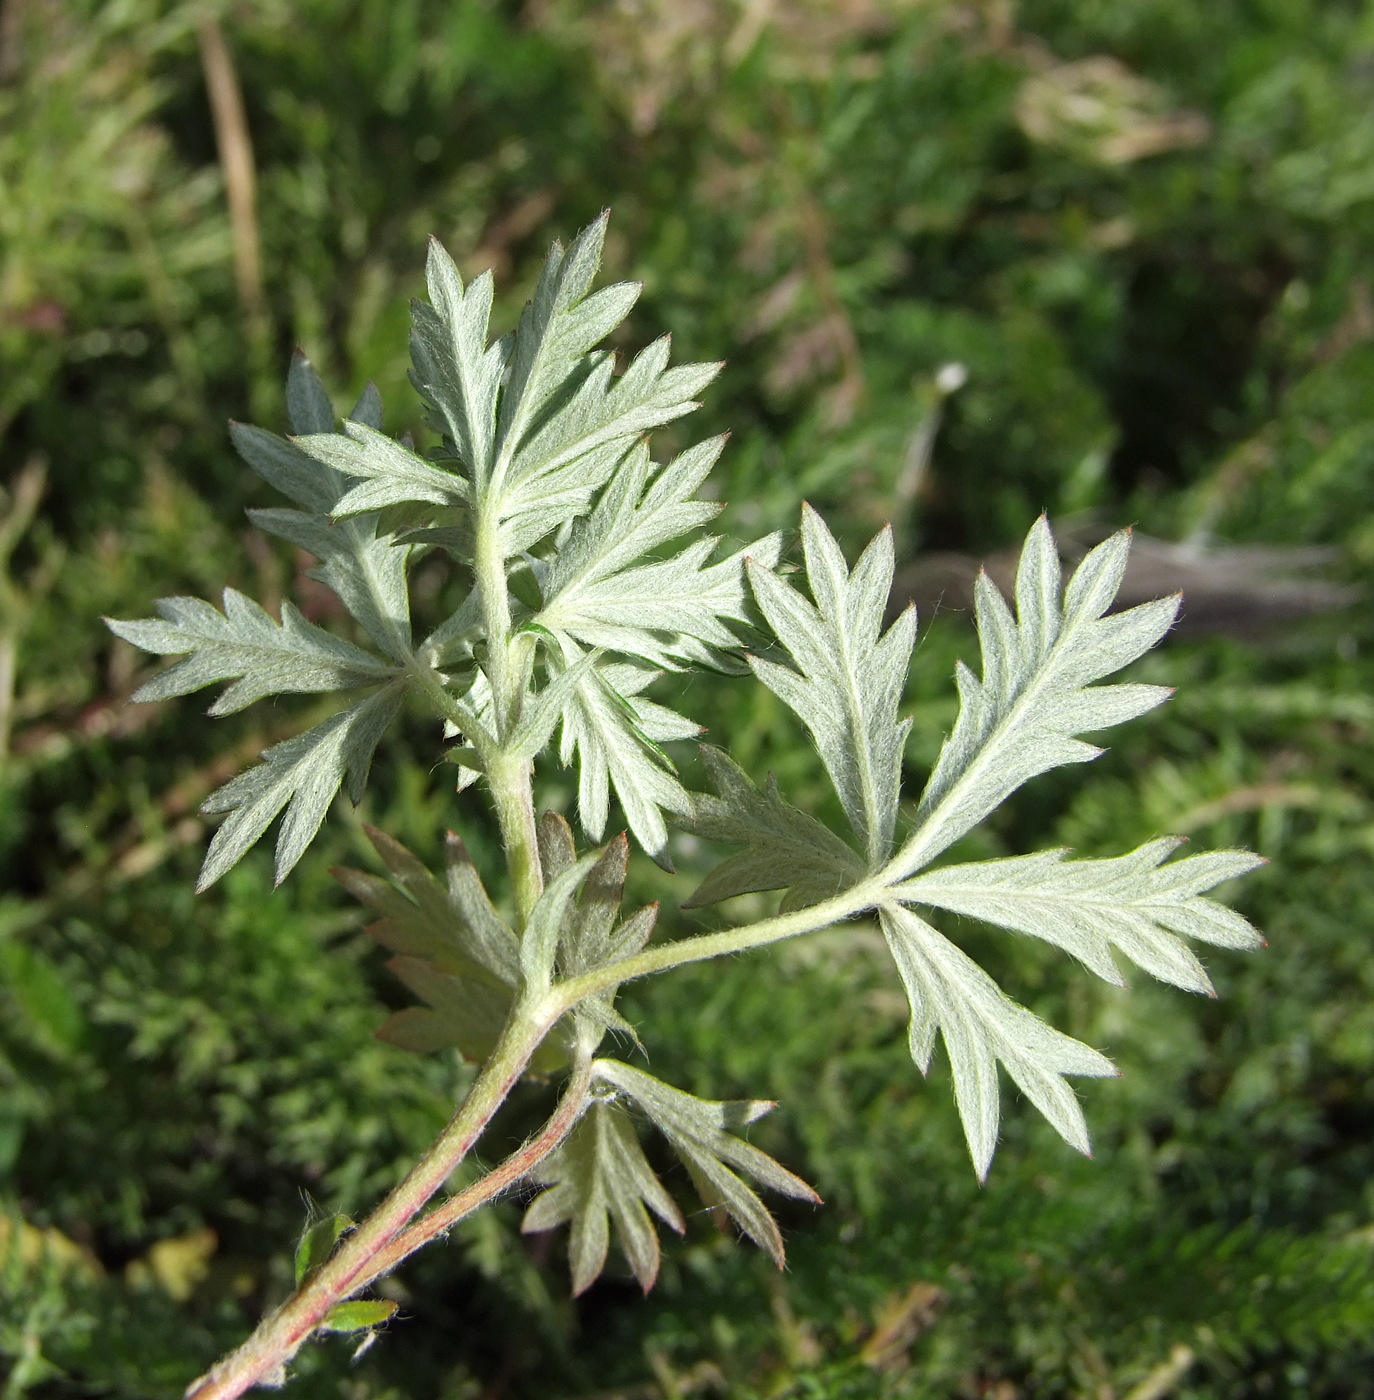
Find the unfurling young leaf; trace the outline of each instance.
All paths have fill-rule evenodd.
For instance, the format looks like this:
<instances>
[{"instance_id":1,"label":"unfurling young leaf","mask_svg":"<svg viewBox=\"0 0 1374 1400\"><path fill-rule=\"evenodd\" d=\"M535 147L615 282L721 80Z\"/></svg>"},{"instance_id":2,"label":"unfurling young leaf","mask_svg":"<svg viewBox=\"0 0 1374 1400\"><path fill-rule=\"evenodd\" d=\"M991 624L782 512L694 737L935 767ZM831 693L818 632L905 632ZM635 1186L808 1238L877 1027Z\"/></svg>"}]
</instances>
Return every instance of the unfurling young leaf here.
<instances>
[{"instance_id":1,"label":"unfurling young leaf","mask_svg":"<svg viewBox=\"0 0 1374 1400\"><path fill-rule=\"evenodd\" d=\"M307 1281L330 1257L339 1238L346 1232L355 1228L355 1222L349 1217L339 1212L318 1219L307 1227L298 1244L294 1259L294 1278L298 1286Z\"/></svg>"}]
</instances>

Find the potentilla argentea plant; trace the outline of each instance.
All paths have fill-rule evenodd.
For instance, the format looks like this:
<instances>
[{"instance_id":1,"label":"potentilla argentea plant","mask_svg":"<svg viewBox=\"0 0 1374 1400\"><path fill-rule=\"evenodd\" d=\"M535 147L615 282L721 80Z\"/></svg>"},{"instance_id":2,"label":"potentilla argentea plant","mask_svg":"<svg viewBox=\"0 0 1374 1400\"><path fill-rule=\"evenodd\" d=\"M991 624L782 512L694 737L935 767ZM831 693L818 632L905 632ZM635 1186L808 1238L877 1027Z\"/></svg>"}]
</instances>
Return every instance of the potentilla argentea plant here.
<instances>
[{"instance_id":1,"label":"potentilla argentea plant","mask_svg":"<svg viewBox=\"0 0 1374 1400\"><path fill-rule=\"evenodd\" d=\"M344 869L340 880L379 917L370 932L395 955L391 967L422 1003L394 1015L381 1033L418 1052L450 1047L481 1067L447 1130L361 1226L340 1215L314 1222L297 1249L297 1291L187 1394L205 1400L285 1382L288 1361L316 1331L370 1333L395 1305L357 1296L411 1253L517 1182L536 1189L524 1229L568 1226L574 1292L601 1273L612 1236L646 1290L660 1263L656 1220L681 1231L684 1217L642 1150L641 1127L666 1137L706 1206L723 1209L781 1264L782 1238L755 1186L814 1201L808 1185L745 1140L742 1130L772 1104L701 1100L599 1050L609 1030L638 1042L613 1004L622 982L871 916L879 921L910 1000L911 1055L924 1072L941 1037L976 1172L986 1175L999 1131L998 1063L1068 1142L1086 1153L1089 1134L1068 1076L1112 1076L1111 1062L1015 1003L935 922L950 912L1050 941L1118 985L1116 953L1187 991L1211 990L1187 939L1243 949L1262 943L1247 921L1203 894L1260 862L1236 850L1169 859L1179 842L1161 838L1117 859L1069 860L1063 850L965 865L937 859L1027 779L1100 752L1078 738L1148 712L1170 692L1147 684L1098 684L1158 642L1174 620L1177 598L1109 614L1128 558L1125 533L1089 553L1065 586L1046 520L1030 528L1010 604L984 576L976 589L982 678L959 666L960 716L913 811L902 814L902 755L909 722L897 716L917 628L911 609L883 630L894 566L890 531L879 534L850 567L819 514L803 509L804 588L775 572L783 541L775 533L725 558L701 529L720 509L694 496L724 445L718 438L656 463L645 435L690 411L718 365L670 366L666 336L614 373L614 354L597 347L631 310L637 285L591 290L605 234L604 216L565 249L556 243L515 332L489 341L490 274L466 284L437 242L429 250L427 302L414 306L413 378L441 444L424 456L382 433L382 406L371 388L341 425L309 363L297 356L287 384L293 438L234 424L238 452L295 506L251 512L257 525L305 549L357 624L356 642L333 635L283 603L280 622L232 589L220 609L196 598L163 599L157 620L109 623L118 635L153 653L184 656L134 697L159 700L228 680L213 715L283 692L350 692L333 717L274 747L204 804L224 817L204 861L202 889L236 863L278 817L277 880L300 860L341 787L357 802L379 741L409 695L443 723L459 787L484 786L498 817L508 870L492 896L458 836L450 834L442 880L383 832L369 833L390 878ZM660 673L701 667L751 672L802 719L839 797L849 829L837 834L786 802L770 777L761 787L718 748L701 749L713 794L689 794L660 745L697 735L700 726L647 696ZM778 913L749 925L650 945L655 909L620 912L630 844L622 834L601 847L613 794L638 847L665 864L670 822L736 849L683 902L697 908L747 892L782 890ZM561 1098L543 1129L514 1155L438 1206L431 1203L526 1072L563 1076ZM417 641L408 598L408 567L437 548L468 585L459 610ZM535 815L531 766L556 743L555 759L578 770L577 818L588 852L560 814ZM769 655L741 657L738 628L747 621L773 634Z\"/></svg>"}]
</instances>

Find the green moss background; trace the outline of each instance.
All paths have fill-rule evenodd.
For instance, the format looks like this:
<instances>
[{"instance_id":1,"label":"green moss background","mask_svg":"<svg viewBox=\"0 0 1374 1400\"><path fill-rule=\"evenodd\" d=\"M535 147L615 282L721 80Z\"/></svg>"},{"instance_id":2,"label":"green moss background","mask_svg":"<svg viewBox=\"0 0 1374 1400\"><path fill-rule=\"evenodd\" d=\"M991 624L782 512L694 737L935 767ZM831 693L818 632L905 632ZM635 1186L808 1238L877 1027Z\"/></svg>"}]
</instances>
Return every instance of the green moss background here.
<instances>
[{"instance_id":1,"label":"green moss background","mask_svg":"<svg viewBox=\"0 0 1374 1400\"><path fill-rule=\"evenodd\" d=\"M1050 951L971 927L957 934L1015 996L1118 1059L1124 1078L1083 1087L1097 1155L1080 1161L1016 1102L988 1185L973 1181L943 1068L923 1082L908 1059L900 987L867 930L847 929L628 990L655 1071L699 1093L780 1099L755 1139L819 1187L823 1210L783 1204L787 1273L695 1218L647 1302L617 1273L571 1304L556 1244L520 1240L513 1203L482 1215L388 1283L401 1318L355 1363L342 1339L303 1356L293 1394L361 1400L874 1396L1230 1400L1374 1396L1374 800L1374 638L1366 586L1374 560L1374 26L1368 6L1334 0L251 0L217 7L146 0L2 0L0 81L0 652L11 658L0 786L0 1396L173 1398L288 1285L290 1250L310 1208L364 1211L444 1121L467 1071L375 1042L371 1032L403 997L326 867L370 860L359 820L373 820L431 859L448 824L494 869L488 813L432 771L439 738L417 719L385 750L364 808L343 809L281 891L260 853L204 897L190 893L207 830L194 811L210 788L309 714L292 700L211 724L195 702L125 707L146 663L102 628L99 615L142 616L155 596L236 588L322 607L297 557L248 528L242 508L274 502L227 446L229 417L282 427L281 380L292 345L304 346L343 402L376 379L397 432L418 424L404 338L430 232L470 271L497 269L500 323L512 323L550 241L613 209L606 274L646 282L624 346L672 330L680 357L729 360L704 409L660 444L732 430L717 481L731 535L790 525L803 497L825 509L850 547L893 516L913 568L936 554L991 555L1017 543L1036 514L1190 544L1194 596L1221 577L1225 545L1322 546L1324 579L1353 589L1266 629L1263 580L1242 565L1219 633L1181 632L1138 668L1138 678L1181 686L1174 703L1121 733L1097 765L1033 783L972 844L988 855L1060 843L1103 855L1168 830L1256 848L1272 863L1233 894L1272 944L1261 956L1213 956L1214 1004L1160 986L1100 987ZM753 683L697 680L683 700L747 766L820 815L831 801L804 738ZM213 20L242 84L256 167L262 286L234 282L234 241L200 41ZM910 691L913 789L953 718L952 666L972 635L955 588L924 614ZM944 363L967 366L914 500L899 497L902 460ZM690 927L674 907L708 857L684 844L676 883L648 867L639 893L665 900L665 933ZM515 1142L548 1100L523 1088L497 1130ZM455 583L426 564L421 594L436 613ZM551 771L544 800L567 805L571 786Z\"/></svg>"}]
</instances>

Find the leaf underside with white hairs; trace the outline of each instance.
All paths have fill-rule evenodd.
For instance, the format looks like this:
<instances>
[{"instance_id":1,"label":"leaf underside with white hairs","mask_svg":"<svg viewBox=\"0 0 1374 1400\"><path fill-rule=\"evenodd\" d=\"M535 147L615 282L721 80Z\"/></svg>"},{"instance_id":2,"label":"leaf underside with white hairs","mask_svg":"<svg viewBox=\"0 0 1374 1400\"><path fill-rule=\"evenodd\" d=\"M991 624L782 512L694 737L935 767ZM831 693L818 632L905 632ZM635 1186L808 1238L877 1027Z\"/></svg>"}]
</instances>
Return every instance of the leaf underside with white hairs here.
<instances>
[{"instance_id":1,"label":"leaf underside with white hairs","mask_svg":"<svg viewBox=\"0 0 1374 1400\"><path fill-rule=\"evenodd\" d=\"M234 423L230 433L237 450L258 473L301 506L301 510L274 508L249 511L254 524L314 554L320 563L309 575L328 586L388 657L404 666L411 638L406 569L412 547L380 532L375 512L335 522L331 512L353 482L351 478L307 454L294 443L258 428ZM288 377L287 403L293 430L300 435L337 434L337 421L324 389L308 360L297 354ZM373 392L361 398L351 420L372 429L380 428L380 401Z\"/></svg>"},{"instance_id":2,"label":"leaf underside with white hairs","mask_svg":"<svg viewBox=\"0 0 1374 1400\"><path fill-rule=\"evenodd\" d=\"M619 798L634 838L659 862L667 864L665 812L681 816L690 811L690 799L658 745L698 734L699 726L641 696L659 668L678 669L693 664L730 669L729 652L739 644L731 626L749 621L743 568L746 557L768 566L777 561L781 539L775 534L712 564L717 541L703 538L673 558L644 562L657 548L708 521L718 508L692 498L718 456L724 439L715 439L685 452L663 467L653 463L644 445L630 449L592 512L575 523L552 560L536 569L543 599L529 626L543 641L553 675L578 666L586 669L561 702L563 761L579 763L579 815L584 831L595 840L604 830L611 790ZM586 667L588 648L608 653Z\"/></svg>"},{"instance_id":3,"label":"leaf underside with white hairs","mask_svg":"<svg viewBox=\"0 0 1374 1400\"><path fill-rule=\"evenodd\" d=\"M1077 1098L1063 1076L1110 1077L1118 1073L1112 1063L1096 1051L1059 1032L1005 996L989 976L949 940L907 908L885 904L879 918L911 1004L910 1043L913 1058L924 1073L928 1070L937 1030L942 1037L951 1064L957 1104L978 1178L985 1179L996 1145L1000 1117L997 1063L1003 1062L1014 1081L1069 1144L1087 1155L1090 1151L1087 1129Z\"/></svg>"},{"instance_id":4,"label":"leaf underside with white hairs","mask_svg":"<svg viewBox=\"0 0 1374 1400\"><path fill-rule=\"evenodd\" d=\"M889 855L898 809L903 745L910 722L896 719L915 635L915 612L909 609L883 634L882 621L893 580L892 531L886 529L871 542L851 572L824 522L809 505L803 507L802 530L811 603L763 566L752 565L749 577L761 612L797 667L793 670L763 658L750 658L755 675L804 720L873 870Z\"/></svg>"},{"instance_id":5,"label":"leaf underside with white hairs","mask_svg":"<svg viewBox=\"0 0 1374 1400\"><path fill-rule=\"evenodd\" d=\"M1060 599L1061 573L1057 550L1044 516L1030 531L1021 556L1015 587L1016 616L984 573L977 578L975 607L982 657L981 681L960 662L955 674L962 702L955 728L943 747L919 805L915 830L896 860L900 875L913 874L976 825L1024 782L1057 766L1092 760L1101 750L1074 737L1133 719L1160 704L1172 693L1165 687L1137 684L1093 685L1136 659L1162 639L1175 618L1179 601L1176 595L1106 617L1124 575L1130 536L1122 531L1085 556Z\"/></svg>"},{"instance_id":6,"label":"leaf underside with white hairs","mask_svg":"<svg viewBox=\"0 0 1374 1400\"><path fill-rule=\"evenodd\" d=\"M657 1277L661 1257L658 1236L650 1211L679 1234L686 1228L678 1207L648 1163L629 1114L613 1102L595 1101L558 1149L535 1170L532 1178L546 1189L529 1205L520 1228L526 1233L542 1232L570 1222L569 1260L574 1296L583 1293L603 1272L613 1227L619 1244L641 1288L648 1293Z\"/></svg>"},{"instance_id":7,"label":"leaf underside with white hairs","mask_svg":"<svg viewBox=\"0 0 1374 1400\"><path fill-rule=\"evenodd\" d=\"M211 840L196 888L204 890L235 864L285 808L276 848L275 883L280 883L294 866L318 830L333 799L343 784L353 802L360 801L376 745L403 703L404 684L394 683L307 731L267 750L261 763L222 786L202 803L201 812L230 814Z\"/></svg>"},{"instance_id":8,"label":"leaf underside with white hairs","mask_svg":"<svg viewBox=\"0 0 1374 1400\"><path fill-rule=\"evenodd\" d=\"M785 803L771 780L761 791L718 750L702 750L716 795L696 797L686 830L742 848L708 875L685 908L756 890L784 888L783 912L823 900L879 871L887 887L877 899L881 922L911 1002L911 1051L924 1071L939 1031L953 1064L956 1096L976 1168L985 1175L995 1147L999 1117L998 1061L1072 1146L1089 1149L1083 1116L1064 1076L1114 1074L1106 1058L1053 1029L1011 1000L956 946L906 905L927 905L1041 937L1069 950L1106 979L1119 983L1113 948L1158 977L1191 990L1211 992L1210 982L1185 937L1234 948L1255 947L1261 940L1240 915L1202 897L1202 892L1259 864L1245 852L1220 852L1163 864L1178 842L1161 839L1114 860L1064 861L1062 851L916 873L1029 778L1056 765L1093 758L1099 751L1074 736L1137 716L1169 696L1161 686L1092 684L1135 659L1161 638L1175 616L1177 598L1107 617L1124 569L1129 536L1115 536L1086 557L1064 592L1053 538L1043 517L1029 532L1017 575L1015 616L985 577L979 582L977 616L983 660L982 680L960 666L961 713L928 784L911 836L892 858L905 725L896 717L915 631L910 612L882 632L892 574L890 536L879 534L850 571L827 528L808 506L801 521L810 599L764 569L750 572L758 607L794 665L751 657L754 672L807 724L867 859L863 860L837 837Z\"/></svg>"},{"instance_id":9,"label":"leaf underside with white hairs","mask_svg":"<svg viewBox=\"0 0 1374 1400\"><path fill-rule=\"evenodd\" d=\"M1063 850L973 864L946 866L892 887L891 894L904 902L934 907L1041 938L1062 948L1110 983L1125 985L1111 954L1113 947L1154 977L1191 991L1214 995L1211 982L1196 956L1182 940L1189 938L1236 950L1263 947L1263 939L1240 914L1202 896L1202 892L1264 864L1261 858L1244 851L1216 851L1162 864L1182 842L1176 838L1160 838L1127 855L1108 859L1066 860Z\"/></svg>"},{"instance_id":10,"label":"leaf underside with white hairs","mask_svg":"<svg viewBox=\"0 0 1374 1400\"><path fill-rule=\"evenodd\" d=\"M231 714L268 695L336 690L385 681L396 675L397 667L307 621L290 603L283 603L280 625L259 605L233 589L225 589L223 613L201 600L182 596L158 601L159 620L108 622L112 632L144 650L163 655L191 654L138 689L131 699L142 702L181 696L223 680L236 680L211 707L210 715Z\"/></svg>"},{"instance_id":11,"label":"leaf underside with white hairs","mask_svg":"<svg viewBox=\"0 0 1374 1400\"><path fill-rule=\"evenodd\" d=\"M532 622L558 639L567 655L569 639L581 647L617 652L655 667L675 668L684 662L716 664L739 643L730 625L749 621L742 563L747 558L767 568L776 564L782 542L778 533L764 538L718 562L710 563L718 541L707 536L670 559L642 562L651 551L711 520L721 507L692 498L720 454L723 437L697 445L661 467L651 462L646 444L632 449L591 513L577 522L551 562L539 569L542 603Z\"/></svg>"},{"instance_id":12,"label":"leaf underside with white hairs","mask_svg":"<svg viewBox=\"0 0 1374 1400\"><path fill-rule=\"evenodd\" d=\"M168 598L158 602L159 619L107 622L113 632L147 651L186 657L143 686L134 699L155 700L188 693L217 681L234 681L211 708L211 715L231 714L268 695L382 687L301 735L269 749L263 763L225 784L204 803L202 811L231 813L210 843L197 888L204 889L238 861L285 808L276 851L276 881L288 874L316 833L335 794L345 783L352 801L360 800L376 744L400 708L407 682L402 672L409 658L410 625L406 570L410 549L379 533L375 514L333 524L330 513L350 479L279 436L246 425L231 424L231 438L246 462L303 508L249 512L256 524L314 553L321 563L310 575L331 587L383 655L379 656L322 629L284 602L279 623L257 604L231 588L225 591L223 613L198 598ZM337 436L334 409L307 359L295 355L287 382L288 412L296 433ZM380 437L381 400L370 384L353 410L354 430Z\"/></svg>"}]
</instances>

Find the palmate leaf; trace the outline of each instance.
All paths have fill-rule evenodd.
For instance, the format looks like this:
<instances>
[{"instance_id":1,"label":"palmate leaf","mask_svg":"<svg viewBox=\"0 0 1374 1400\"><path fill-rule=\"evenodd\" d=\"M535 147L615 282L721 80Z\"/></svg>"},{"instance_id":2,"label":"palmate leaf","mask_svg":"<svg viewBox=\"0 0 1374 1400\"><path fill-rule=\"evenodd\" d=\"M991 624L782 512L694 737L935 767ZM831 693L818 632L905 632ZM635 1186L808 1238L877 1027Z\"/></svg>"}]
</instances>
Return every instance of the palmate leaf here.
<instances>
[{"instance_id":1,"label":"palmate leaf","mask_svg":"<svg viewBox=\"0 0 1374 1400\"><path fill-rule=\"evenodd\" d=\"M1179 935L1235 950L1263 947L1263 939L1240 914L1201 896L1202 892L1264 864L1262 858L1241 850L1211 852L1161 864L1182 842L1176 838L1161 838L1119 858L1068 861L1062 849L1017 858L943 867L892 887L892 895L903 902L939 908L1044 939L1066 950L1107 981L1125 985L1110 952L1114 947L1151 975L1187 990L1214 994L1206 972Z\"/></svg>"},{"instance_id":2,"label":"palmate leaf","mask_svg":"<svg viewBox=\"0 0 1374 1400\"><path fill-rule=\"evenodd\" d=\"M685 830L710 840L744 847L715 868L681 907L689 910L745 893L785 888L780 913L819 902L854 884L864 873L864 863L854 851L827 828L784 801L771 774L761 791L726 754L711 746L702 746L700 752L717 795L693 794L693 811L678 824Z\"/></svg>"},{"instance_id":3,"label":"palmate leaf","mask_svg":"<svg viewBox=\"0 0 1374 1400\"><path fill-rule=\"evenodd\" d=\"M773 1109L772 1101L709 1101L681 1091L648 1074L616 1060L601 1059L594 1064L596 1078L620 1091L667 1139L687 1169L699 1196L710 1210L723 1210L781 1269L785 1254L781 1234L770 1212L740 1173L783 1195L818 1204L821 1200L811 1187L767 1155L738 1136L738 1131Z\"/></svg>"},{"instance_id":4,"label":"palmate leaf","mask_svg":"<svg viewBox=\"0 0 1374 1400\"><path fill-rule=\"evenodd\" d=\"M198 880L198 891L207 888L237 862L285 808L276 848L275 881L279 884L291 870L317 832L334 797L345 782L350 800L360 801L377 743L401 706L405 689L404 682L393 682L376 693L304 732L265 751L262 763L226 783L201 804L202 813L230 813L212 839Z\"/></svg>"},{"instance_id":5,"label":"palmate leaf","mask_svg":"<svg viewBox=\"0 0 1374 1400\"><path fill-rule=\"evenodd\" d=\"M635 1276L646 1294L656 1281L661 1257L658 1236L649 1211L680 1234L686 1228L680 1211L648 1163L629 1114L612 1101L595 1100L564 1143L534 1172L533 1181L548 1188L530 1204L521 1226L523 1233L542 1232L570 1222L569 1258L574 1296L584 1292L604 1270L613 1223L618 1241Z\"/></svg>"},{"instance_id":6,"label":"palmate leaf","mask_svg":"<svg viewBox=\"0 0 1374 1400\"><path fill-rule=\"evenodd\" d=\"M750 658L753 671L806 723L872 869L877 869L889 854L897 815L903 743L911 721L896 720L915 634L914 610L905 611L885 634L880 630L893 576L893 549L890 529L875 537L850 573L837 544L816 511L804 506L802 524L808 583L815 606L761 565L750 564L749 576L760 610L797 667L796 671L762 658Z\"/></svg>"},{"instance_id":7,"label":"palmate leaf","mask_svg":"<svg viewBox=\"0 0 1374 1400\"><path fill-rule=\"evenodd\" d=\"M1113 536L1082 559L1060 602L1061 575L1057 549L1043 516L1027 536L1016 577L1016 617L984 573L976 584L976 613L983 663L981 682L960 662L956 675L962 706L954 729L942 749L919 805L916 830L894 863L901 875L913 874L979 822L1025 781L1057 766L1091 760L1102 750L1073 736L1118 724L1153 709L1172 693L1165 687L1134 684L1098 686L1091 684L1135 660L1164 636L1176 616L1179 599L1173 596L1105 617L1123 578L1129 546L1126 531Z\"/></svg>"},{"instance_id":8,"label":"palmate leaf","mask_svg":"<svg viewBox=\"0 0 1374 1400\"><path fill-rule=\"evenodd\" d=\"M1260 942L1245 920L1200 894L1259 863L1246 853L1222 852L1161 864L1178 843L1162 839L1116 860L1065 861L1061 852L916 873L1030 777L1062 763L1084 761L1101 751L1074 737L1144 713L1170 694L1154 685L1092 685L1157 643L1175 616L1176 598L1106 617L1122 575L1130 538L1122 533L1084 559L1060 601L1061 577L1053 539L1043 518L1029 533L1016 581L1016 617L985 577L977 589L983 679L959 667L963 708L922 798L915 831L889 860L904 728L895 718L912 637L901 621L881 635L891 571L881 535L850 573L824 526L808 512L803 522L811 603L771 573L750 575L761 610L798 669L755 659L755 670L807 723L868 856L868 866L887 886L874 902L912 1004L911 1051L924 1071L939 1031L953 1063L957 1101L976 1166L985 1174L995 1145L998 1120L998 1060L1068 1142L1088 1150L1082 1114L1063 1076L1113 1073L1105 1058L1045 1025L1011 1000L947 938L905 905L916 904L963 914L1054 941L1110 980L1120 981L1110 951L1115 947L1155 975L1192 990L1211 990L1204 971L1182 937L1240 948ZM702 904L752 889L785 888L784 910L839 893L863 874L849 848L783 803L772 784L761 792L724 756L707 753L716 796L699 798L688 829L743 848L710 874L689 903Z\"/></svg>"},{"instance_id":9,"label":"palmate leaf","mask_svg":"<svg viewBox=\"0 0 1374 1400\"><path fill-rule=\"evenodd\" d=\"M554 243L532 300L512 337L487 345L493 283L487 273L465 286L456 266L439 245L432 241L427 271L429 304L415 304L412 343L414 381L430 407L429 421L445 438L434 466L380 435L348 428L349 440L301 438L298 445L331 466L364 480L337 503L341 515L406 500L447 506L466 502L499 527L506 555L530 548L546 534L586 511L636 438L696 408L695 396L718 373L719 365L669 366L666 337L642 350L616 378L613 353L592 349L627 316L639 294L638 283L617 284L591 292L606 236L604 214L566 248ZM463 549L463 528L447 526L442 541Z\"/></svg>"},{"instance_id":10,"label":"palmate leaf","mask_svg":"<svg viewBox=\"0 0 1374 1400\"><path fill-rule=\"evenodd\" d=\"M279 884L314 837L335 794L344 783L353 802L361 799L375 746L402 703L407 683L404 672L411 659L406 567L409 549L378 536L375 515L332 526L329 515L348 479L274 434L235 423L230 430L237 449L258 472L306 509L249 512L257 523L313 552L322 562L311 574L332 587L387 660L317 628L286 602L279 625L260 606L231 589L224 593L224 612L191 597L161 600L161 620L108 623L117 634L151 652L190 655L140 689L135 698L147 700L183 694L220 680L236 680L212 707L211 714L229 714L266 695L382 684L382 688L300 735L266 751L263 764L226 783L203 804L204 813L230 813L210 843L197 888L204 889L238 861L285 808L276 851L276 878ZM288 378L287 403L293 427L300 433L331 433L336 421L326 392L304 355L295 355ZM370 385L354 409L355 420L373 426L381 424L381 399Z\"/></svg>"},{"instance_id":11,"label":"palmate leaf","mask_svg":"<svg viewBox=\"0 0 1374 1400\"><path fill-rule=\"evenodd\" d=\"M702 538L674 558L646 563L643 556L715 517L720 506L691 498L715 464L726 439L722 437L697 445L660 468L651 461L646 443L635 446L618 469L592 512L576 523L552 560L538 571L543 602L533 621L566 645L569 638L582 646L619 652L658 667L674 667L686 662L722 665L720 653L739 645L728 624L748 621L743 565L746 556L766 569L776 565L782 537L775 533L717 563L710 562L718 541Z\"/></svg>"},{"instance_id":12,"label":"palmate leaf","mask_svg":"<svg viewBox=\"0 0 1374 1400\"><path fill-rule=\"evenodd\" d=\"M236 679L209 710L215 716L237 712L259 699L273 694L325 691L379 683L395 676L398 668L307 621L290 603L283 603L280 625L259 605L231 588L224 591L224 613L198 598L178 597L159 600L157 608L162 620L125 621L106 619L112 632L146 651L163 655L191 654L144 685L131 698L136 701L153 701L186 694L222 680Z\"/></svg>"},{"instance_id":13,"label":"palmate leaf","mask_svg":"<svg viewBox=\"0 0 1374 1400\"><path fill-rule=\"evenodd\" d=\"M880 909L880 921L911 1004L910 1045L912 1056L924 1073L929 1067L936 1031L942 1036L953 1072L956 1100L978 1178L985 1178L995 1149L1000 1118L997 1062L1001 1060L1018 1086L1065 1139L1084 1154L1090 1152L1086 1125L1076 1097L1063 1078L1067 1075L1110 1077L1118 1072L1106 1057L1054 1029L1006 997L994 981L960 949L909 909L887 904Z\"/></svg>"}]
</instances>

